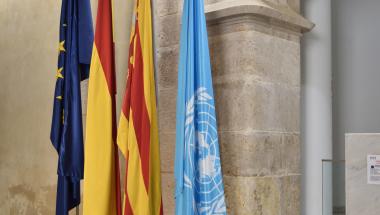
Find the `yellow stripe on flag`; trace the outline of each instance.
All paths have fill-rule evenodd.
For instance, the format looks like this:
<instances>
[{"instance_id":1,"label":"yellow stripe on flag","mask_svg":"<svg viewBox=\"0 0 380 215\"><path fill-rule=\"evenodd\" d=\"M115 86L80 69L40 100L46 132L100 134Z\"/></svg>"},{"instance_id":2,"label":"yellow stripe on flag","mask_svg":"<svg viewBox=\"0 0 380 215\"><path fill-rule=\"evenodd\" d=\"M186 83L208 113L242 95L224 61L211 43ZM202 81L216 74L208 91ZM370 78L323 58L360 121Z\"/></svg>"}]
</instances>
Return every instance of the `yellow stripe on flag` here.
<instances>
[{"instance_id":1,"label":"yellow stripe on flag","mask_svg":"<svg viewBox=\"0 0 380 215\"><path fill-rule=\"evenodd\" d=\"M128 139L129 127L129 123L123 112L122 112L120 116L118 131L117 142L118 146L124 157L125 158L126 158L128 149L127 142L128 144Z\"/></svg>"},{"instance_id":2,"label":"yellow stripe on flag","mask_svg":"<svg viewBox=\"0 0 380 215\"><path fill-rule=\"evenodd\" d=\"M135 130L134 130L132 113L131 112L130 129L128 139L128 145L129 155L128 162L129 166L134 168L128 168L128 180L127 185L128 194L132 209L135 215L141 214L142 215L146 215L151 214L147 212L149 212L149 208L146 204L149 202L148 195L145 189L143 176L142 172L141 159L139 155L139 151L135 134Z\"/></svg>"},{"instance_id":3,"label":"yellow stripe on flag","mask_svg":"<svg viewBox=\"0 0 380 215\"><path fill-rule=\"evenodd\" d=\"M155 94L154 71L153 55L152 36L152 22L150 0L140 0L138 8L139 24L141 43L142 54L143 58L144 78L144 86L145 100L150 120L152 117L152 112L156 114L154 110L151 109L156 108L155 101Z\"/></svg>"},{"instance_id":4,"label":"yellow stripe on flag","mask_svg":"<svg viewBox=\"0 0 380 215\"><path fill-rule=\"evenodd\" d=\"M144 67L144 92L145 100L150 120L150 124L151 128L150 133L150 182L149 197L151 206L150 214L160 214L161 206L161 186L160 155L158 130L157 121L156 99L153 56L152 29L151 2L150 0L140 0L138 9L139 17L139 26Z\"/></svg>"},{"instance_id":5,"label":"yellow stripe on flag","mask_svg":"<svg viewBox=\"0 0 380 215\"><path fill-rule=\"evenodd\" d=\"M94 45L93 50L88 91L87 117L86 128L85 156L84 183L83 214L88 215L113 215L117 213L116 203L115 174L115 166L113 141L112 132L112 101L105 76L98 53L96 45Z\"/></svg>"},{"instance_id":6,"label":"yellow stripe on flag","mask_svg":"<svg viewBox=\"0 0 380 215\"><path fill-rule=\"evenodd\" d=\"M127 160L126 185L127 198L125 198L124 205L125 211L128 215L132 213L135 215L162 215L161 185L160 172L160 162L156 102L153 55L152 36L152 21L150 0L136 0L137 2L135 26L132 31L130 43L130 48L129 71L127 88L123 103L122 112L119 123L117 143Z\"/></svg>"}]
</instances>

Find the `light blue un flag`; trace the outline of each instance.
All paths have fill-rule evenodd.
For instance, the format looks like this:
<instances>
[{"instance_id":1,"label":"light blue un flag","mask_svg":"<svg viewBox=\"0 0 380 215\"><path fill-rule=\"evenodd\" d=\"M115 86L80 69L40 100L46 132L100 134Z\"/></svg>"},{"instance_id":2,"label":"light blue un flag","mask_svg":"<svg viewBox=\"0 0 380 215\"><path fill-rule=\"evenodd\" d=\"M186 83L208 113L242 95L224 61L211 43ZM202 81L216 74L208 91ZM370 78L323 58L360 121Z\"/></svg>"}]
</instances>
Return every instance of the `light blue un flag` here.
<instances>
[{"instance_id":1,"label":"light blue un flag","mask_svg":"<svg viewBox=\"0 0 380 215\"><path fill-rule=\"evenodd\" d=\"M226 210L224 194L224 189L221 166L215 110L208 42L203 0L184 0L181 37L180 46L180 58L178 78L177 115L176 116L176 148L175 171L176 188L175 192L176 202L176 215L191 215L226 214Z\"/></svg>"}]
</instances>

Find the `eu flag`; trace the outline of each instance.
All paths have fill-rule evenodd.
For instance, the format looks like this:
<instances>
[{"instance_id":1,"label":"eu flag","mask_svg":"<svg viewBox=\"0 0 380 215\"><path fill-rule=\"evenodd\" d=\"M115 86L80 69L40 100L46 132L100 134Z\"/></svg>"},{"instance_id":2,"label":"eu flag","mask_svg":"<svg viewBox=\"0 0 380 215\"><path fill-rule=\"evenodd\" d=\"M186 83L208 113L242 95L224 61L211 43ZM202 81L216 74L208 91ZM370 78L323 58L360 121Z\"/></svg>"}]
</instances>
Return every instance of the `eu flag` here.
<instances>
[{"instance_id":1,"label":"eu flag","mask_svg":"<svg viewBox=\"0 0 380 215\"><path fill-rule=\"evenodd\" d=\"M83 177L84 160L83 143L82 114L81 99L80 82L89 77L89 66L91 58L93 39L93 30L90 4L89 0L62 0L61 16L60 21L59 49L58 66L56 76L56 82L51 132L50 138L59 155L58 168L58 182L57 187L56 210L56 215L67 215L69 210L80 204L80 181Z\"/></svg>"},{"instance_id":2,"label":"eu flag","mask_svg":"<svg viewBox=\"0 0 380 215\"><path fill-rule=\"evenodd\" d=\"M178 76L178 88L176 122L176 156L175 160L176 200L176 215L191 215L195 214L199 215L216 214L225 215L226 211L223 182L220 159L217 126L212 81L206 22L204 12L204 4L203 0L184 0L180 46L180 58Z\"/></svg>"}]
</instances>

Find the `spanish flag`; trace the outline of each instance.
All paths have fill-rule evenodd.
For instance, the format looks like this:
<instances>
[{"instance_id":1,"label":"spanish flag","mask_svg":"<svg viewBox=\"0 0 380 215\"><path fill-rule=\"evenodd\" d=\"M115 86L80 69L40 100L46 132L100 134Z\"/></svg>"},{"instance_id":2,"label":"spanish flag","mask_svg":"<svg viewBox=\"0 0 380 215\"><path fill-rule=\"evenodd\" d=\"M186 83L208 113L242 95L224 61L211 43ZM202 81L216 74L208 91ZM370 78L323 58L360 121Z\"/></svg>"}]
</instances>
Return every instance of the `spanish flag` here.
<instances>
[{"instance_id":1,"label":"spanish flag","mask_svg":"<svg viewBox=\"0 0 380 215\"><path fill-rule=\"evenodd\" d=\"M98 8L95 37L90 68L90 72L88 92L87 116L86 125L84 181L83 215L121 215L120 185L118 159L118 152L116 144L116 133L115 100L116 89L115 78L114 49L112 22L112 5L111 0L98 0Z\"/></svg>"},{"instance_id":2,"label":"spanish flag","mask_svg":"<svg viewBox=\"0 0 380 215\"><path fill-rule=\"evenodd\" d=\"M130 42L129 57L129 70L126 91L123 101L121 114L119 123L117 143L126 159L126 172L124 202L124 215L158 215L163 213L161 194L160 165L159 144L157 120L156 101L153 58L151 4L150 0L137 0L135 11L135 23L132 29Z\"/></svg>"}]
</instances>

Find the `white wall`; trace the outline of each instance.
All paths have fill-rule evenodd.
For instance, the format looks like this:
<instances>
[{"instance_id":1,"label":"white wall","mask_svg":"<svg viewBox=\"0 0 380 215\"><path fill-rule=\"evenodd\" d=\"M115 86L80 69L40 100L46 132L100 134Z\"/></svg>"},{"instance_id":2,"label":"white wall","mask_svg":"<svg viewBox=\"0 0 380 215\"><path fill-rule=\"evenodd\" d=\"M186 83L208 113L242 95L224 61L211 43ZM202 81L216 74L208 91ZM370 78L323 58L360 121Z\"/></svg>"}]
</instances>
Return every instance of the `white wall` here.
<instances>
[{"instance_id":1,"label":"white wall","mask_svg":"<svg viewBox=\"0 0 380 215\"><path fill-rule=\"evenodd\" d=\"M344 133L351 132L380 132L380 23L380 1L376 0L333 0L333 56L334 60L333 65L334 70L333 74L334 100L333 104L334 110L334 138L335 142L334 153L335 158L344 159Z\"/></svg>"},{"instance_id":2,"label":"white wall","mask_svg":"<svg viewBox=\"0 0 380 215\"><path fill-rule=\"evenodd\" d=\"M344 159L345 146L344 145L344 133L365 133L380 132L380 44L379 40L380 36L380 0L332 0L333 54L333 118L334 145L333 148L334 159ZM336 171L334 174L334 204L339 206L344 204L344 191L338 185L344 182L344 171Z\"/></svg>"},{"instance_id":3,"label":"white wall","mask_svg":"<svg viewBox=\"0 0 380 215\"><path fill-rule=\"evenodd\" d=\"M303 13L306 18L316 24L315 28L304 36L302 43L302 111L301 119L302 141L303 148L302 153L303 180L302 193L302 215L322 215L322 195L327 203L326 208L329 208L323 214L331 214L332 192L327 192L322 193L322 159L332 159L332 101L331 80L332 76L331 65L331 0L304 0L302 4ZM331 168L328 168L329 172L325 171L324 173L325 186L331 187L332 180L331 173ZM331 191L331 188L325 190Z\"/></svg>"}]
</instances>

